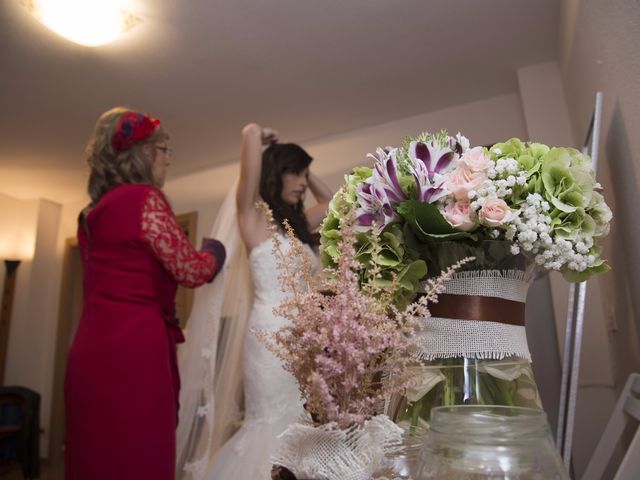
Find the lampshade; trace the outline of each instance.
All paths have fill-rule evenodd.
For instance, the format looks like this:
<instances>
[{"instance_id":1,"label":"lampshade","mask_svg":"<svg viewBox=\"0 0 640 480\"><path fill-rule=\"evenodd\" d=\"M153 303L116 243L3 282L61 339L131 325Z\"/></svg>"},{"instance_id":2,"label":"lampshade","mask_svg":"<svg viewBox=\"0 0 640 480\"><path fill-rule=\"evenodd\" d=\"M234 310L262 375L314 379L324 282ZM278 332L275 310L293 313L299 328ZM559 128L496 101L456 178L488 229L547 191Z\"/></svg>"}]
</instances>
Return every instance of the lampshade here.
<instances>
[{"instance_id":1,"label":"lampshade","mask_svg":"<svg viewBox=\"0 0 640 480\"><path fill-rule=\"evenodd\" d=\"M31 14L51 30L71 41L86 46L98 46L115 41L140 22L140 18L129 12L133 0L22 0L23 4Z\"/></svg>"},{"instance_id":2,"label":"lampshade","mask_svg":"<svg viewBox=\"0 0 640 480\"><path fill-rule=\"evenodd\" d=\"M28 260L34 257L35 245L35 232L30 234L26 232L4 232L0 237L0 258L7 260Z\"/></svg>"},{"instance_id":3,"label":"lampshade","mask_svg":"<svg viewBox=\"0 0 640 480\"><path fill-rule=\"evenodd\" d=\"M0 260L29 260L34 256L38 214L38 201L30 200L25 201L12 198L4 195L0 195Z\"/></svg>"}]
</instances>

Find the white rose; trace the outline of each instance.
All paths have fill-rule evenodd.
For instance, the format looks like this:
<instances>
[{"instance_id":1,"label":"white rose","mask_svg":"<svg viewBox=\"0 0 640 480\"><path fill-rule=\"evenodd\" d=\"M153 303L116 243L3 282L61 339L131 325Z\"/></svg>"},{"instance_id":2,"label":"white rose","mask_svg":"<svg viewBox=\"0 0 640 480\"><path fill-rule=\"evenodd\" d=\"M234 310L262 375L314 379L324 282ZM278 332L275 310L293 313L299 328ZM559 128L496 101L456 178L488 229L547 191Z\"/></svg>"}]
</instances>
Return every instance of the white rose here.
<instances>
[{"instance_id":1,"label":"white rose","mask_svg":"<svg viewBox=\"0 0 640 480\"><path fill-rule=\"evenodd\" d=\"M460 159L460 161L468 166L470 170L476 172L481 171L486 172L488 168L489 164L490 158L485 152L483 147L474 147L464 153Z\"/></svg>"},{"instance_id":2,"label":"white rose","mask_svg":"<svg viewBox=\"0 0 640 480\"><path fill-rule=\"evenodd\" d=\"M478 214L481 222L486 225L492 227L498 227L510 222L514 219L515 215L513 211L509 207L504 200L495 198L487 198Z\"/></svg>"},{"instance_id":3,"label":"white rose","mask_svg":"<svg viewBox=\"0 0 640 480\"><path fill-rule=\"evenodd\" d=\"M450 202L445 209L444 215L447 221L456 229L462 231L471 231L478 225L476 212L471 207L470 201L458 201L456 202Z\"/></svg>"},{"instance_id":4,"label":"white rose","mask_svg":"<svg viewBox=\"0 0 640 480\"><path fill-rule=\"evenodd\" d=\"M486 173L481 171L474 172L465 164L460 164L448 177L445 182L445 188L455 196L456 200L467 200L469 191L477 190L487 178Z\"/></svg>"}]
</instances>

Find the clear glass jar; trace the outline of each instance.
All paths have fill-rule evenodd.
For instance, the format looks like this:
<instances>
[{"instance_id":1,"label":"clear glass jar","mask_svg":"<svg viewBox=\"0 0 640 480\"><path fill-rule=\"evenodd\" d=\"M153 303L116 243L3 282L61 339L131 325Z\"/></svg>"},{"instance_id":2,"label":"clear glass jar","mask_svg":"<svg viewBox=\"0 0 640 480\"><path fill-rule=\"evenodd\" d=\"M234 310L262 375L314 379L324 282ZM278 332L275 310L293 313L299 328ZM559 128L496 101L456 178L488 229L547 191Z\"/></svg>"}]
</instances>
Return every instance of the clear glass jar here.
<instances>
[{"instance_id":1,"label":"clear glass jar","mask_svg":"<svg viewBox=\"0 0 640 480\"><path fill-rule=\"evenodd\" d=\"M510 357L499 360L464 358L455 358L424 361L419 365L412 367L420 379L418 384L407 391L405 395L392 398L389 403L387 411L390 418L405 429L411 430L428 428L432 409L441 406L468 405L490 405L515 406L542 409L541 400L533 375L531 365L528 361L518 357Z\"/></svg>"},{"instance_id":2,"label":"clear glass jar","mask_svg":"<svg viewBox=\"0 0 640 480\"><path fill-rule=\"evenodd\" d=\"M433 408L430 429L424 438L419 465L413 480L487 480L569 480L561 459L553 443L545 414L542 410L517 407L489 406L455 406Z\"/></svg>"},{"instance_id":3,"label":"clear glass jar","mask_svg":"<svg viewBox=\"0 0 640 480\"><path fill-rule=\"evenodd\" d=\"M403 435L401 447L392 453L388 455L387 468L377 474L374 478L392 478L395 480L413 480L416 472L420 464L421 452L424 440L427 430L423 425L412 429L405 429Z\"/></svg>"}]
</instances>

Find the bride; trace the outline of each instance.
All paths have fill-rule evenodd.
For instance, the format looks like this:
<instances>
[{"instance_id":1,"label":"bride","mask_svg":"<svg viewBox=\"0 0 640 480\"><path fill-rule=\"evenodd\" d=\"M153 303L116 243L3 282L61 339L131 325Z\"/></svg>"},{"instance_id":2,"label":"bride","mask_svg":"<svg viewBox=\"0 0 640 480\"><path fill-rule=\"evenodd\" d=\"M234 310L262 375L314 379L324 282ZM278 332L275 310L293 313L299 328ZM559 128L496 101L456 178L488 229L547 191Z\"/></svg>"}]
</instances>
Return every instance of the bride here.
<instances>
[{"instance_id":1,"label":"bride","mask_svg":"<svg viewBox=\"0 0 640 480\"><path fill-rule=\"evenodd\" d=\"M292 375L283 369L279 360L258 341L250 329L275 330L286 321L271 312L285 295L279 288L277 267L267 218L255 204L260 200L266 201L278 226L286 219L314 259L319 237L312 233L321 223L333 193L308 169L312 159L298 144L277 144L278 132L252 123L243 127L240 161L240 175L235 189L227 196L214 227L215 234L227 247L227 266L218 280L197 295L188 325L187 342L181 352L180 363L182 379L180 421L177 434L178 451L177 478L201 480L234 479L270 479L270 458L278 435L304 412L298 388ZM308 188L318 204L304 211L303 202ZM235 435L239 422L244 386L244 420ZM288 249L287 239L282 236L282 249Z\"/></svg>"}]
</instances>

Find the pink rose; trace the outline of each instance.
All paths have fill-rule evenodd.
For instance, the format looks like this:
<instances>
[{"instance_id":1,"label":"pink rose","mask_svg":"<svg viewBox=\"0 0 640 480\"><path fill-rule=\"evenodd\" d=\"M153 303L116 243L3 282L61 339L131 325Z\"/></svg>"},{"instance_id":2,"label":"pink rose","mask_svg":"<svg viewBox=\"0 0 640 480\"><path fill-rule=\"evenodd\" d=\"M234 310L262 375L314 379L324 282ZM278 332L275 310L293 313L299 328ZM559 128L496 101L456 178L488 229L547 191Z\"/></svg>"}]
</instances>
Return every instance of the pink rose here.
<instances>
[{"instance_id":1,"label":"pink rose","mask_svg":"<svg viewBox=\"0 0 640 480\"><path fill-rule=\"evenodd\" d=\"M464 153L460 159L460 162L464 163L470 170L476 172L483 171L483 172L487 170L490 157L486 153L483 147L474 147Z\"/></svg>"},{"instance_id":2,"label":"pink rose","mask_svg":"<svg viewBox=\"0 0 640 480\"><path fill-rule=\"evenodd\" d=\"M462 231L470 231L477 227L477 216L474 210L470 206L470 201L458 201L456 202L450 202L445 209L445 219L456 229Z\"/></svg>"},{"instance_id":3,"label":"pink rose","mask_svg":"<svg viewBox=\"0 0 640 480\"><path fill-rule=\"evenodd\" d=\"M487 179L486 173L482 171L473 172L466 164L462 163L451 173L445 182L445 188L455 196L456 200L469 200L468 193L472 190L477 190L480 185Z\"/></svg>"},{"instance_id":4,"label":"pink rose","mask_svg":"<svg viewBox=\"0 0 640 480\"><path fill-rule=\"evenodd\" d=\"M497 227L509 222L512 221L515 216L514 212L509 207L504 200L495 198L488 198L483 205L478 215L479 215L480 221L484 224L491 227Z\"/></svg>"}]
</instances>

